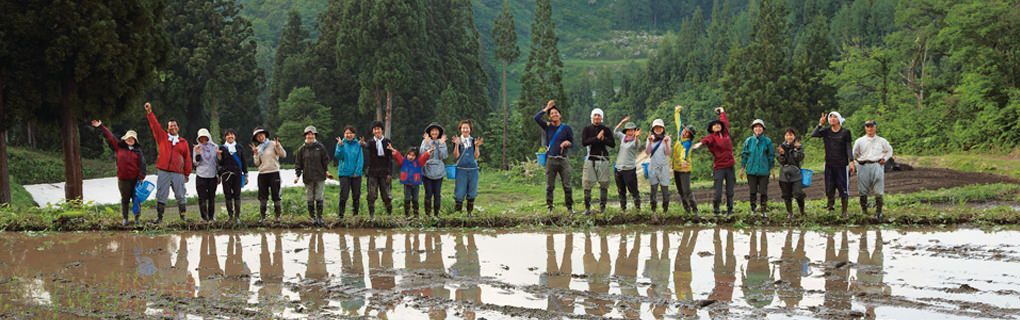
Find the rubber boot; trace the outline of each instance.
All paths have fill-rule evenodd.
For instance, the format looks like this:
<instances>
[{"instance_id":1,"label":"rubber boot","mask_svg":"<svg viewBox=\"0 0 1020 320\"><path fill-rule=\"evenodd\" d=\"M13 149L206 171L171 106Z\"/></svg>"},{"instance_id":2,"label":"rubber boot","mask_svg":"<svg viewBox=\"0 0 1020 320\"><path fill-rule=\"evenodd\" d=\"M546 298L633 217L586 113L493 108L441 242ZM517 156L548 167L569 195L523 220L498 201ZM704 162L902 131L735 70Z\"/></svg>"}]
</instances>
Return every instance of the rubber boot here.
<instances>
[{"instance_id":1,"label":"rubber boot","mask_svg":"<svg viewBox=\"0 0 1020 320\"><path fill-rule=\"evenodd\" d=\"M433 209L433 213L434 217L438 219L439 215L440 215L441 203L442 202L437 201L433 203L434 208Z\"/></svg>"},{"instance_id":2,"label":"rubber boot","mask_svg":"<svg viewBox=\"0 0 1020 320\"><path fill-rule=\"evenodd\" d=\"M425 217L429 217L432 208L430 199L426 198L424 202L424 215Z\"/></svg>"},{"instance_id":3,"label":"rubber boot","mask_svg":"<svg viewBox=\"0 0 1020 320\"><path fill-rule=\"evenodd\" d=\"M375 209L374 205L370 205L366 208L368 209L369 216L370 214L370 219L374 219L374 215Z\"/></svg>"},{"instance_id":4,"label":"rubber boot","mask_svg":"<svg viewBox=\"0 0 1020 320\"><path fill-rule=\"evenodd\" d=\"M862 215L867 216L868 216L868 201L867 196L860 196L859 198L861 210L862 210Z\"/></svg>"},{"instance_id":5,"label":"rubber boot","mask_svg":"<svg viewBox=\"0 0 1020 320\"><path fill-rule=\"evenodd\" d=\"M466 206L468 214L468 217L473 217L474 204L475 200L473 199L468 199L467 202Z\"/></svg>"},{"instance_id":6,"label":"rubber boot","mask_svg":"<svg viewBox=\"0 0 1020 320\"><path fill-rule=\"evenodd\" d=\"M663 201L663 207L662 205L663 210L663 214L666 214L668 211L670 202L668 186L661 186L662 197Z\"/></svg>"},{"instance_id":7,"label":"rubber boot","mask_svg":"<svg viewBox=\"0 0 1020 320\"><path fill-rule=\"evenodd\" d=\"M590 189L586 190L584 190L584 205L585 209L583 213L585 215L590 215L591 213L590 206L591 208L591 193L592 193Z\"/></svg>"},{"instance_id":8,"label":"rubber boot","mask_svg":"<svg viewBox=\"0 0 1020 320\"><path fill-rule=\"evenodd\" d=\"M802 217L806 215L805 210L805 201L802 197L801 199L797 199L797 203L799 208L799 213Z\"/></svg>"},{"instance_id":9,"label":"rubber boot","mask_svg":"<svg viewBox=\"0 0 1020 320\"><path fill-rule=\"evenodd\" d=\"M157 219L152 223L157 224L158 224L162 222L166 205L164 204L166 203L158 203L157 206Z\"/></svg>"},{"instance_id":10,"label":"rubber boot","mask_svg":"<svg viewBox=\"0 0 1020 320\"><path fill-rule=\"evenodd\" d=\"M848 219L849 217L847 212L848 206L848 196L841 196L841 212L844 219Z\"/></svg>"},{"instance_id":11,"label":"rubber boot","mask_svg":"<svg viewBox=\"0 0 1020 320\"><path fill-rule=\"evenodd\" d=\"M608 188L600 188L600 208L599 213L603 213L606 212L607 208L608 194Z\"/></svg>"},{"instance_id":12,"label":"rubber boot","mask_svg":"<svg viewBox=\"0 0 1020 320\"><path fill-rule=\"evenodd\" d=\"M553 200L548 198L547 198L546 202L548 210L547 209L547 214L552 214L554 206L553 205ZM458 203L458 208L459 208L459 204ZM459 209L458 210L459 213Z\"/></svg>"},{"instance_id":13,"label":"rubber boot","mask_svg":"<svg viewBox=\"0 0 1020 320\"><path fill-rule=\"evenodd\" d=\"M721 212L721 207L720 209L721 204L719 200L713 200L713 212L715 217L719 217L719 216Z\"/></svg>"},{"instance_id":14,"label":"rubber boot","mask_svg":"<svg viewBox=\"0 0 1020 320\"><path fill-rule=\"evenodd\" d=\"M178 204L178 207L180 218L182 221L186 221L186 216L187 208L185 204Z\"/></svg>"},{"instance_id":15,"label":"rubber boot","mask_svg":"<svg viewBox=\"0 0 1020 320\"><path fill-rule=\"evenodd\" d=\"M574 214L576 213L573 208L574 205L574 201L572 197L572 189L568 189L564 192L569 196L565 197L565 205L568 213L570 214Z\"/></svg>"},{"instance_id":16,"label":"rubber boot","mask_svg":"<svg viewBox=\"0 0 1020 320\"><path fill-rule=\"evenodd\" d=\"M463 202L461 201L456 201L455 204L455 212L460 213L462 213L463 206Z\"/></svg>"},{"instance_id":17,"label":"rubber boot","mask_svg":"<svg viewBox=\"0 0 1020 320\"><path fill-rule=\"evenodd\" d=\"M880 222L883 218L883 216L882 211L884 202L883 197L882 195L877 195L875 198L875 205L876 217Z\"/></svg>"},{"instance_id":18,"label":"rubber boot","mask_svg":"<svg viewBox=\"0 0 1020 320\"><path fill-rule=\"evenodd\" d=\"M324 200L317 200L316 203L316 219L320 226L324 226L325 224L323 218L322 219L324 208Z\"/></svg>"},{"instance_id":19,"label":"rubber boot","mask_svg":"<svg viewBox=\"0 0 1020 320\"><path fill-rule=\"evenodd\" d=\"M834 206L835 202L835 200L833 196L827 196L827 200L826 209L828 212L831 212L835 210Z\"/></svg>"},{"instance_id":20,"label":"rubber boot","mask_svg":"<svg viewBox=\"0 0 1020 320\"><path fill-rule=\"evenodd\" d=\"M234 204L234 218L235 223L239 224L241 223L240 216L242 212L241 208L241 201L239 197L234 199L233 198Z\"/></svg>"},{"instance_id":21,"label":"rubber boot","mask_svg":"<svg viewBox=\"0 0 1020 320\"><path fill-rule=\"evenodd\" d=\"M210 221L214 221L217 212L216 209L215 198L209 198L206 203L208 207L207 212L209 220Z\"/></svg>"},{"instance_id":22,"label":"rubber boot","mask_svg":"<svg viewBox=\"0 0 1020 320\"><path fill-rule=\"evenodd\" d=\"M634 201L635 210L640 211L641 209L641 205L640 198L636 196L635 197L633 201Z\"/></svg>"},{"instance_id":23,"label":"rubber boot","mask_svg":"<svg viewBox=\"0 0 1020 320\"><path fill-rule=\"evenodd\" d=\"M691 213L691 209L688 203L685 199L681 198L681 204L685 214L686 212L687 214Z\"/></svg>"},{"instance_id":24,"label":"rubber boot","mask_svg":"<svg viewBox=\"0 0 1020 320\"><path fill-rule=\"evenodd\" d=\"M208 216L207 207L204 203L208 200L206 199L198 199L198 205L200 213L201 219L204 221L208 221Z\"/></svg>"},{"instance_id":25,"label":"rubber boot","mask_svg":"<svg viewBox=\"0 0 1020 320\"><path fill-rule=\"evenodd\" d=\"M264 223L266 221L267 201L261 200L260 201L260 218L258 221L259 225L260 224Z\"/></svg>"},{"instance_id":26,"label":"rubber boot","mask_svg":"<svg viewBox=\"0 0 1020 320\"><path fill-rule=\"evenodd\" d=\"M405 200L404 203L404 209L405 219L409 219L408 220L412 217L410 215L411 205L411 201L409 200Z\"/></svg>"},{"instance_id":27,"label":"rubber boot","mask_svg":"<svg viewBox=\"0 0 1020 320\"><path fill-rule=\"evenodd\" d=\"M789 219L793 218L793 203L792 199L784 199L784 201L787 213L787 218Z\"/></svg>"},{"instance_id":28,"label":"rubber boot","mask_svg":"<svg viewBox=\"0 0 1020 320\"><path fill-rule=\"evenodd\" d=\"M134 223L135 225L139 225L140 223L140 214L135 214L134 217Z\"/></svg>"},{"instance_id":29,"label":"rubber boot","mask_svg":"<svg viewBox=\"0 0 1020 320\"><path fill-rule=\"evenodd\" d=\"M417 201L412 201L414 216L415 220L419 218L419 202Z\"/></svg>"},{"instance_id":30,"label":"rubber boot","mask_svg":"<svg viewBox=\"0 0 1020 320\"><path fill-rule=\"evenodd\" d=\"M307 210L313 225L318 225L318 221L315 218L315 202L310 200L306 202Z\"/></svg>"},{"instance_id":31,"label":"rubber boot","mask_svg":"<svg viewBox=\"0 0 1020 320\"><path fill-rule=\"evenodd\" d=\"M346 203L341 201L338 207L338 217L341 221L344 218L346 209Z\"/></svg>"},{"instance_id":32,"label":"rubber boot","mask_svg":"<svg viewBox=\"0 0 1020 320\"><path fill-rule=\"evenodd\" d=\"M749 202L750 208L751 213L757 213L758 211L757 201L756 196L752 194Z\"/></svg>"},{"instance_id":33,"label":"rubber boot","mask_svg":"<svg viewBox=\"0 0 1020 320\"><path fill-rule=\"evenodd\" d=\"M650 203L651 211L653 215L656 213L658 204L657 201L657 193L658 193L656 189L657 186L653 185L651 186L650 187L650 191L649 195L650 199Z\"/></svg>"},{"instance_id":34,"label":"rubber boot","mask_svg":"<svg viewBox=\"0 0 1020 320\"><path fill-rule=\"evenodd\" d=\"M763 218L767 218L768 207L768 203L767 196L763 195L761 196L760 205L760 209L761 217Z\"/></svg>"},{"instance_id":35,"label":"rubber boot","mask_svg":"<svg viewBox=\"0 0 1020 320\"><path fill-rule=\"evenodd\" d=\"M352 207L351 209L352 213L352 217L357 217L360 211L360 200L356 198L352 200Z\"/></svg>"},{"instance_id":36,"label":"rubber boot","mask_svg":"<svg viewBox=\"0 0 1020 320\"><path fill-rule=\"evenodd\" d=\"M619 200L620 202L621 212L625 212L627 209L627 198L626 194L622 194L624 195L621 195Z\"/></svg>"},{"instance_id":37,"label":"rubber boot","mask_svg":"<svg viewBox=\"0 0 1020 320\"><path fill-rule=\"evenodd\" d=\"M392 202L386 202L384 205L388 216L392 216L393 212L393 209Z\"/></svg>"},{"instance_id":38,"label":"rubber boot","mask_svg":"<svg viewBox=\"0 0 1020 320\"><path fill-rule=\"evenodd\" d=\"M274 201L274 219L276 223L279 223L281 218L282 208L282 204L278 201Z\"/></svg>"},{"instance_id":39,"label":"rubber boot","mask_svg":"<svg viewBox=\"0 0 1020 320\"><path fill-rule=\"evenodd\" d=\"M233 220L234 218L234 213L233 200L228 198L225 198L225 204L228 214L228 222Z\"/></svg>"},{"instance_id":40,"label":"rubber boot","mask_svg":"<svg viewBox=\"0 0 1020 320\"><path fill-rule=\"evenodd\" d=\"M733 201L732 197L727 197L726 202L727 200L727 210L726 215L727 217L733 214L734 201Z\"/></svg>"},{"instance_id":41,"label":"rubber boot","mask_svg":"<svg viewBox=\"0 0 1020 320\"><path fill-rule=\"evenodd\" d=\"M129 223L129 218L128 214L129 208L129 203L126 201L122 201L121 203L122 219L123 217L122 225L126 227Z\"/></svg>"}]
</instances>

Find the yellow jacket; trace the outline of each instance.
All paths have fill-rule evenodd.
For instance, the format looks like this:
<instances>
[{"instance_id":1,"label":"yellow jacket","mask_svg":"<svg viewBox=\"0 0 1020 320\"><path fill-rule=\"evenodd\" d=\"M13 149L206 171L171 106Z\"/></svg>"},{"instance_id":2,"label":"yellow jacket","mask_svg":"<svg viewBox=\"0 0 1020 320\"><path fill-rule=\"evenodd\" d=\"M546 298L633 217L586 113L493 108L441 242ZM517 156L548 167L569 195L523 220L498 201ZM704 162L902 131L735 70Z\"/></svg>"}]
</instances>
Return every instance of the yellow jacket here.
<instances>
[{"instance_id":1,"label":"yellow jacket","mask_svg":"<svg viewBox=\"0 0 1020 320\"><path fill-rule=\"evenodd\" d=\"M683 172L691 172L692 163L693 157L689 156L692 150L690 149L694 142L691 138L684 138L682 135L684 125L680 114L680 110L675 110L674 113L675 122L677 127L677 141L673 147L671 166L674 171ZM683 162L687 162L688 165L685 169L682 165Z\"/></svg>"}]
</instances>

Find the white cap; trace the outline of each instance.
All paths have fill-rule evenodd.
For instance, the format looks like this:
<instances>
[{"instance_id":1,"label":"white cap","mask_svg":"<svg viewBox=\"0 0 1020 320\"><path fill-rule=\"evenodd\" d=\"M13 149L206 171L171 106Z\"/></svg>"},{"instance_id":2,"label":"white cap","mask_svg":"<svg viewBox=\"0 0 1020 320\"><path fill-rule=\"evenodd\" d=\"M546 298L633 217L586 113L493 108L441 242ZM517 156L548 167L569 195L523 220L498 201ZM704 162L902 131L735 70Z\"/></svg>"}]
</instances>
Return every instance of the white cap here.
<instances>
[{"instance_id":1,"label":"white cap","mask_svg":"<svg viewBox=\"0 0 1020 320\"><path fill-rule=\"evenodd\" d=\"M652 128L654 129L656 127L662 127L665 129L664 121L661 119L655 119L652 124Z\"/></svg>"},{"instance_id":2,"label":"white cap","mask_svg":"<svg viewBox=\"0 0 1020 320\"><path fill-rule=\"evenodd\" d=\"M760 119L757 119L752 122L751 127L752 128L756 125L760 125L764 128L762 129L767 129L767 128L764 123L764 121Z\"/></svg>"},{"instance_id":3,"label":"white cap","mask_svg":"<svg viewBox=\"0 0 1020 320\"><path fill-rule=\"evenodd\" d=\"M209 131L205 128L202 128L198 130L198 138L205 137L207 138L209 142L213 141L212 137Z\"/></svg>"}]
</instances>

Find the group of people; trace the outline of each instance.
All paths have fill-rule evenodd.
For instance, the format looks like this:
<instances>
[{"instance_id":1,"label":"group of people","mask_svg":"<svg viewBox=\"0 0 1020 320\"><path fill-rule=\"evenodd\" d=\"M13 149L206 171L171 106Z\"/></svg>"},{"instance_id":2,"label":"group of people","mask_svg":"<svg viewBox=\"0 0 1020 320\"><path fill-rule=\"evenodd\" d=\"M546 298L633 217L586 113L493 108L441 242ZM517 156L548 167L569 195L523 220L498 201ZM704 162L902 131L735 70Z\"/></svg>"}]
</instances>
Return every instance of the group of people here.
<instances>
[{"instance_id":1,"label":"group of people","mask_svg":"<svg viewBox=\"0 0 1020 320\"><path fill-rule=\"evenodd\" d=\"M339 218L344 218L349 198L354 216L359 214L362 176L367 182L368 215L374 219L376 199L381 198L388 216L393 214L391 184L394 162L399 166L399 181L404 187L404 212L406 217L419 217L419 197L421 185L425 188L425 216L438 217L441 209L441 191L443 179L448 175L444 161L449 157L443 126L435 122L426 127L421 145L400 153L383 134L383 123L376 121L371 124L372 138L358 137L354 126L345 126L343 137L338 137L332 159L320 140L317 128L309 126L304 129L304 141L295 154L295 183L304 182L308 214L316 225L323 225L325 180L334 178L328 167L333 158L339 161L336 178L340 181ZM218 185L222 184L229 222L240 223L240 191L249 181L248 163L237 141L237 132L232 129L224 130L222 145L217 145L209 131L203 128L198 131L196 144L192 147L180 134L177 121L171 118L164 129L152 111L151 104L145 103L148 123L157 144L156 224L162 222L170 190L174 192L180 218L185 221L187 214L187 191L185 186L194 170L201 220L212 221L216 216L215 196ZM250 148L252 162L258 169L257 179L260 214L259 224L266 221L269 201L273 200L273 212L277 222L282 212L280 158L287 158L287 152L277 139L270 139L268 130L257 126L252 133ZM93 120L92 125L101 130L116 155L118 185L121 196L122 224L129 225L129 208L135 199L136 188L146 177L146 162L135 130L128 130L118 141L101 121ZM455 211L461 212L466 208L468 216L473 216L478 189L478 157L484 139L472 137L473 124L470 119L458 123L459 134L453 138L453 156L456 160ZM140 223L140 212L134 212L134 224Z\"/></svg>"},{"instance_id":2,"label":"group of people","mask_svg":"<svg viewBox=\"0 0 1020 320\"><path fill-rule=\"evenodd\" d=\"M597 108L591 111L591 124L582 129L582 144L586 151L582 173L584 196L584 214L592 214L592 190L599 186L599 212L606 212L610 176L614 177L621 208L627 210L629 192L635 209L641 210L641 199L637 184L637 166L647 157L646 174L650 185L649 200L652 213L657 213L660 197L663 213L668 212L670 201L670 178L674 180L684 212L700 213L691 188L692 151L705 146L712 155L714 188L713 211L716 216L721 214L722 197L725 186L726 215L732 215L736 165L729 121L723 108L716 108L719 118L708 122L708 135L696 142L696 127L682 123L682 106L676 106L673 111L679 140L674 143L662 119L655 119L641 149L641 131L627 116L611 130L603 124L604 112ZM404 188L404 215L418 219L420 187L424 185L425 216L439 217L442 183L447 174L448 139L441 124L433 122L425 128L421 144L401 153L383 133L384 125L377 121L371 124L371 139L358 138L354 126L346 125L331 158L315 127L309 125L303 132L304 142L295 153L295 183L304 182L308 214L316 225L323 225L325 180L334 178L327 168L334 157L338 162L336 179L340 182L338 217L344 218L349 198L354 216L359 214L362 176L367 180L367 207L370 218L375 217L375 201L381 198L387 215L393 215L391 184L394 163L399 167L399 180ZM240 223L240 191L249 181L248 165L233 129L223 130L223 145L217 145L207 128L200 129L193 149L179 133L178 121L171 119L164 130L153 112L150 103L145 103L147 118L158 148L155 223L162 222L170 190L174 192L181 220L186 219L186 184L194 170L201 218L210 222L216 215L215 195L218 185L222 184L229 221ZM834 210L836 190L840 195L843 217L847 216L849 174L857 172L861 207L867 215L868 196L874 196L877 218L882 219L884 175L883 165L892 155L892 148L886 140L876 135L877 123L872 120L865 122L866 135L854 141L849 130L841 125L846 121L837 111L824 114L810 136L823 138L825 148L825 179L828 211ZM777 148L767 136L765 122L759 119L750 123L753 135L745 139L741 154L741 177L746 177L749 186L751 211L766 216L768 211L768 186L770 178L779 182L788 217L794 216L793 201L797 202L800 214L804 215L804 196L800 167L805 157L796 129L785 128L783 141ZM546 202L549 212L553 211L556 176L561 179L567 212L574 213L569 152L574 142L573 127L562 122L562 114L551 99L533 118L546 134ZM252 133L250 148L257 175L260 223L265 223L270 199L278 222L282 212L280 162L288 154L277 138L271 140L266 129L257 126ZM456 164L454 201L456 211L472 216L478 191L479 174L478 157L484 139L472 137L473 124L469 119L458 122L458 134L451 140ZM101 129L116 155L123 224L129 224L129 210L136 188L146 175L146 164L135 130L129 130L118 141L98 119L91 123ZM611 163L609 149L619 146L615 164ZM778 178L775 173L776 161L780 167ZM140 223L137 211L133 222Z\"/></svg>"},{"instance_id":3,"label":"group of people","mask_svg":"<svg viewBox=\"0 0 1020 320\"><path fill-rule=\"evenodd\" d=\"M714 188L713 211L717 217L721 214L722 196L725 189L726 216L733 213L736 176L736 163L729 121L723 108L715 108L720 117L708 123L706 136L696 143L697 128L683 123L681 116L682 106L675 106L674 113L678 141L673 142L662 119L653 120L651 130L645 137L644 150L640 149L641 130L626 116L612 131L603 124L604 112L597 108L591 111L591 123L582 130L582 145L586 150L582 173L582 186L584 190L584 215L592 212L592 189L598 184L600 191L600 213L606 210L610 174L615 178L621 209L627 210L629 191L635 208L640 210L641 200L637 184L637 166L647 157L646 173L650 187L648 197L653 215L658 209L658 199L661 195L663 214L670 208L670 178L674 180L684 212L699 214L699 209L691 188L692 151L706 146L712 156ZM818 126L812 130L811 136L823 139L825 154L825 191L828 211L834 211L836 191L840 193L842 217L847 218L849 174L857 172L861 209L866 216L869 207L868 196L875 196L876 218L882 219L884 180L884 163L893 156L892 147L884 138L877 136L877 123L873 119L865 122L866 135L854 140L849 130L841 125L846 121L837 111L821 115ZM779 182L788 217L794 217L793 203L795 199L801 216L805 214L802 169L805 156L797 129L784 128L783 140L777 148L765 133L767 129L764 120L756 119L750 124L753 134L745 139L741 151L740 176L748 180L750 210L766 218L768 210L768 186L770 179ZM549 212L553 211L556 176L560 176L567 211L574 214L570 171L569 150L574 142L573 129L561 121L563 115L551 99L533 118L545 132L546 150L546 202ZM615 163L611 165L608 148L620 146ZM774 171L778 161L779 175Z\"/></svg>"}]
</instances>

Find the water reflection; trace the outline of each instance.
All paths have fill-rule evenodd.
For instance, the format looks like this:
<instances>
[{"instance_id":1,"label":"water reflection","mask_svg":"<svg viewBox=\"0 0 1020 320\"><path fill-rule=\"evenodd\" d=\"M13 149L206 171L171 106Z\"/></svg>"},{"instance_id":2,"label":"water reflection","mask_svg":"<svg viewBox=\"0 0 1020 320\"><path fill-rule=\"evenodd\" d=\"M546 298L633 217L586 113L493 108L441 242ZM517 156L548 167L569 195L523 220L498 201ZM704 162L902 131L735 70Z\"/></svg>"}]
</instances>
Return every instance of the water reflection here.
<instances>
[{"instance_id":1,"label":"water reflection","mask_svg":"<svg viewBox=\"0 0 1020 320\"><path fill-rule=\"evenodd\" d=\"M850 230L827 233L798 230L755 229L743 231L717 227L708 229L688 228L603 230L577 233L411 232L352 230L321 232L207 233L151 236L89 233L40 235L4 234L0 241L0 303L15 302L14 310L27 310L41 318L66 318L61 314L108 318L144 315L167 318L232 317L224 314L204 314L232 310L258 318L358 317L405 319L496 319L520 317L559 318L568 315L597 318L666 319L700 317L727 318L782 311L793 318L846 315L849 310L863 311L866 318L900 318L909 312L890 315L890 310L909 308L884 302L901 302L908 298L882 299L893 294L891 287L903 288L897 294L946 297L945 287L959 287L963 272L968 279L1001 279L1009 261L967 260L901 247L905 244L935 246L933 240L949 241L955 232L929 233ZM1017 231L1001 236L974 231L956 238L983 243L979 248L1009 256L1013 249L999 246ZM982 288L982 293L952 295L952 299L1010 308L1006 301L1017 296ZM974 263L967 270L948 275L940 268L963 261ZM919 258L931 280L917 280ZM706 309L696 307L700 300L717 300ZM545 241L546 255L530 254ZM1016 280L1007 279L1001 286L1015 285ZM573 269L572 262L582 262L581 268Z\"/></svg>"}]
</instances>

